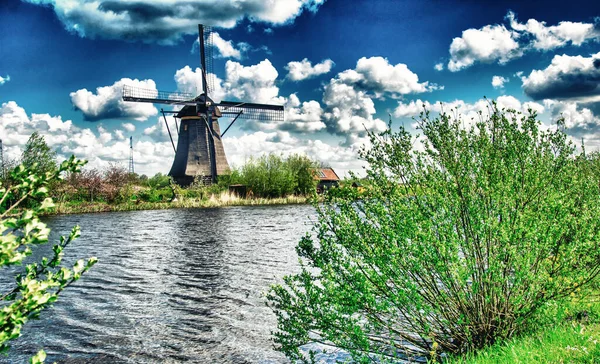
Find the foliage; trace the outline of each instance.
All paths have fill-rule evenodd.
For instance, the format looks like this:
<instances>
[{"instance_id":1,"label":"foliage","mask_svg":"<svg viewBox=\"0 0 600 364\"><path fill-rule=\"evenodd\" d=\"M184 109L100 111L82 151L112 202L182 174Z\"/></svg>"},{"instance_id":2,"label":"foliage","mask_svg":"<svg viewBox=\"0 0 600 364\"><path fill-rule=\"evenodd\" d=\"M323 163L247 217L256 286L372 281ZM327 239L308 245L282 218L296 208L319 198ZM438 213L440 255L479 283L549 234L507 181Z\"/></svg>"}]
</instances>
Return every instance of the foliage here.
<instances>
[{"instance_id":1,"label":"foliage","mask_svg":"<svg viewBox=\"0 0 600 364\"><path fill-rule=\"evenodd\" d=\"M536 314L547 304L568 296L594 281L600 271L600 251L597 247L600 230L599 182L586 154L578 155L559 125L555 130L542 130L535 114L522 115L513 111L497 110L494 103L488 117L466 127L462 119L444 113L433 119L425 112L417 122L426 139L422 149L416 148L414 138L405 130L370 135L371 149L361 151L368 164L368 187L358 201L356 189L344 188L328 194L323 205L316 205L319 215L314 234L303 238L296 249L303 262L301 273L286 277L283 284L273 286L268 295L269 304L277 315L279 331L274 334L277 347L291 359L309 360L298 347L313 341L346 349L357 362L384 361L399 357L437 357L441 352L462 353L510 338L534 325Z\"/></svg>"},{"instance_id":2,"label":"foliage","mask_svg":"<svg viewBox=\"0 0 600 364\"><path fill-rule=\"evenodd\" d=\"M52 199L48 198L48 185L60 179L63 172L76 172L85 163L72 157L61 164L58 168L42 173L32 165L30 169L21 164L11 172L12 186L0 186L0 267L19 264L32 253L31 246L48 243L49 228L39 220L38 215L46 212L54 207ZM39 261L27 264L23 273L17 276L14 288L2 294L2 309L0 313L0 351L9 350L8 341L20 336L22 326L31 318L37 317L41 310L53 303L67 286L74 282L96 262L95 258L77 261L71 269L61 266L63 251L80 233L80 228L75 226L68 237L61 237L60 241L53 247L53 258L43 258ZM31 198L44 200L31 209L17 210L24 201ZM31 359L32 362L42 362L46 355L41 352Z\"/></svg>"},{"instance_id":3,"label":"foliage","mask_svg":"<svg viewBox=\"0 0 600 364\"><path fill-rule=\"evenodd\" d=\"M292 194L308 194L316 189L316 181L313 176L316 163L304 156L296 155L292 155L287 160L276 154L268 154L256 159L251 159L240 169L240 182L248 186L255 196L271 198L282 197Z\"/></svg>"},{"instance_id":4,"label":"foliage","mask_svg":"<svg viewBox=\"0 0 600 364\"><path fill-rule=\"evenodd\" d=\"M170 184L171 178L168 176L161 173L157 173L157 174L147 180L147 184L150 188L155 189L159 189L164 187L168 187Z\"/></svg>"},{"instance_id":5,"label":"foliage","mask_svg":"<svg viewBox=\"0 0 600 364\"><path fill-rule=\"evenodd\" d=\"M40 173L53 172L57 169L56 154L46 143L44 137L37 132L34 132L27 141L21 159L21 163L27 168Z\"/></svg>"},{"instance_id":6,"label":"foliage","mask_svg":"<svg viewBox=\"0 0 600 364\"><path fill-rule=\"evenodd\" d=\"M315 178L315 170L319 168L319 164L304 155L294 154L289 156L286 162L288 166L293 172L296 182L294 193L298 195L309 195L316 189L317 181Z\"/></svg>"}]
</instances>

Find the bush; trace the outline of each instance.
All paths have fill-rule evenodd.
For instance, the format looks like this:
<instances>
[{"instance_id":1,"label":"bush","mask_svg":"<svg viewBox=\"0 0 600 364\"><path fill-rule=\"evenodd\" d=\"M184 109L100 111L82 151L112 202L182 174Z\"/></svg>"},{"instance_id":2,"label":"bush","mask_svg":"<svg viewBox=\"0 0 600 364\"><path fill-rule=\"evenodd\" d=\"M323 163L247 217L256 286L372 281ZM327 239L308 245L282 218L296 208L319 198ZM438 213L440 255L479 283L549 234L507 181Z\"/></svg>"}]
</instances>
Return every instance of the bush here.
<instances>
[{"instance_id":1,"label":"bush","mask_svg":"<svg viewBox=\"0 0 600 364\"><path fill-rule=\"evenodd\" d=\"M293 194L306 195L312 192L316 189L317 181L314 177L314 171L318 164L305 156L297 155L292 155L286 159L276 154L264 155L257 159L251 159L240 169L238 178L237 172L232 173L230 180L238 180L249 188L256 197L274 198L287 196Z\"/></svg>"},{"instance_id":2,"label":"bush","mask_svg":"<svg viewBox=\"0 0 600 364\"><path fill-rule=\"evenodd\" d=\"M425 112L417 122L425 137L424 150L417 149L411 135L403 129L369 136L373 147L360 153L369 164L367 180L369 187L357 201L357 191L345 187L327 196L323 206L316 205L319 217L314 236L305 236L296 249L303 262L301 274L285 277L283 284L272 286L267 299L278 319L277 347L291 359L307 360L298 347L309 342L321 342L347 350L357 362L403 357L437 357L441 352L462 353L509 338L533 325L535 315L548 303L559 300L595 281L600 270L600 212L598 179L586 154L577 155L560 126L554 131L542 131L534 113L523 116L512 111L498 111L494 104L489 118L465 129L462 119L443 114L433 120Z\"/></svg>"},{"instance_id":3,"label":"bush","mask_svg":"<svg viewBox=\"0 0 600 364\"><path fill-rule=\"evenodd\" d=\"M165 188L157 189L152 188L144 190L140 190L138 194L140 199L147 202L157 202L170 201L173 196L173 191L168 187Z\"/></svg>"}]
</instances>

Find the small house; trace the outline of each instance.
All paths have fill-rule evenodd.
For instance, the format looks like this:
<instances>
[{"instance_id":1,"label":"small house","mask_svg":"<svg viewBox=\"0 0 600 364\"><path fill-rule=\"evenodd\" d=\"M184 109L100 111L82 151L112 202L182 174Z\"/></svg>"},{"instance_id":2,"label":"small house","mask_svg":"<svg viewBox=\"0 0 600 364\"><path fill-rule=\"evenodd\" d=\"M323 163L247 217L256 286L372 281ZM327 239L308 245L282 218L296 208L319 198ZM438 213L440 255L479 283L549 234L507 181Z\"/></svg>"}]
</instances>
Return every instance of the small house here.
<instances>
[{"instance_id":1,"label":"small house","mask_svg":"<svg viewBox=\"0 0 600 364\"><path fill-rule=\"evenodd\" d=\"M332 168L320 168L315 171L315 177L318 181L317 188L317 193L322 193L326 190L333 187L337 187L339 183L340 179Z\"/></svg>"}]
</instances>

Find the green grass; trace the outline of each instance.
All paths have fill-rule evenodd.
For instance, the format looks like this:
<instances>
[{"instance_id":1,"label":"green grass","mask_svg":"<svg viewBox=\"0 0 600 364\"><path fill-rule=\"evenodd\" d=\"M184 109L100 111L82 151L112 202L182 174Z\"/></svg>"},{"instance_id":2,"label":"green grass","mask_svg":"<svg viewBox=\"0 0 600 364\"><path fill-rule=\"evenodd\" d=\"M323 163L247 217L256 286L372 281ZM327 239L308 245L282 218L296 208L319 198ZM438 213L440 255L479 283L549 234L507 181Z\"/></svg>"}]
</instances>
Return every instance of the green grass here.
<instances>
[{"instance_id":1,"label":"green grass","mask_svg":"<svg viewBox=\"0 0 600 364\"><path fill-rule=\"evenodd\" d=\"M468 354L464 356L451 358L443 362L450 364L465 364L552 363L600 363L600 302L595 293L560 305L550 306L545 314L545 318L540 320L540 324L532 332L492 346L475 353Z\"/></svg>"},{"instance_id":2,"label":"green grass","mask_svg":"<svg viewBox=\"0 0 600 364\"><path fill-rule=\"evenodd\" d=\"M87 213L120 211L149 210L154 210L180 208L204 208L234 206L284 205L285 204L304 204L308 202L308 198L303 196L290 196L282 198L250 198L246 199L240 198L225 192L216 197L214 195L207 199L189 199L187 198L172 202L141 202L131 201L124 203L114 204L110 204L103 202L56 203L56 207L52 214L66 214Z\"/></svg>"}]
</instances>

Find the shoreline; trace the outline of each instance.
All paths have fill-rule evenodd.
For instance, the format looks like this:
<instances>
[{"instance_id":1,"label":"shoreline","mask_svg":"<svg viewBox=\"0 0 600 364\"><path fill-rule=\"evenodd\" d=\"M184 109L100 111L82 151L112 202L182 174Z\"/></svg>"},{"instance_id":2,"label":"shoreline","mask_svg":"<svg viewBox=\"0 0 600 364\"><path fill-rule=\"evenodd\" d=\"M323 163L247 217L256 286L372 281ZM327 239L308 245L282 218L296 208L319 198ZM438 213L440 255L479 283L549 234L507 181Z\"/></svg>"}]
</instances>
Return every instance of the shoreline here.
<instances>
[{"instance_id":1,"label":"shoreline","mask_svg":"<svg viewBox=\"0 0 600 364\"><path fill-rule=\"evenodd\" d=\"M56 205L53 211L42 215L45 216L50 216L89 213L116 212L130 211L153 210L175 209L182 208L212 208L234 206L255 206L308 204L311 197L299 196L292 196L281 198L252 198L218 197L212 196L208 199L184 199L171 202L131 202L115 204L110 204L102 202L86 202L78 204L71 204L63 202L55 202Z\"/></svg>"}]
</instances>

